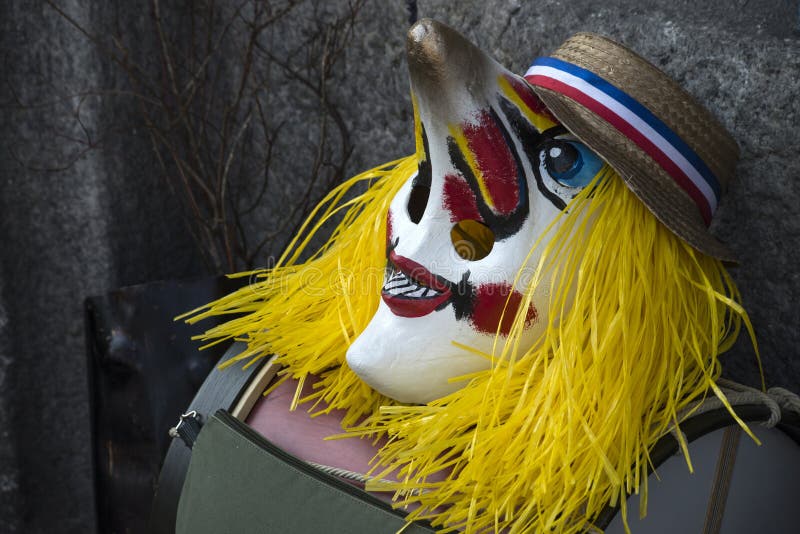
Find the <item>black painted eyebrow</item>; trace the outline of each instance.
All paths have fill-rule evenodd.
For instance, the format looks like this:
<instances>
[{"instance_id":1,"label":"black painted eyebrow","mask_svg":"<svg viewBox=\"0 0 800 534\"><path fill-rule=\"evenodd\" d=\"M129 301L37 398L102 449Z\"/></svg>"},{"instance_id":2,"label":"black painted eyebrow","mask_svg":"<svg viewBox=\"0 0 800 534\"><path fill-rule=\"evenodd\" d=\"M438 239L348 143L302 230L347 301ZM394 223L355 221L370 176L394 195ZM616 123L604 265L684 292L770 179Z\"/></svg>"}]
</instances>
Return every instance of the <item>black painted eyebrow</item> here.
<instances>
[{"instance_id":1,"label":"black painted eyebrow","mask_svg":"<svg viewBox=\"0 0 800 534\"><path fill-rule=\"evenodd\" d=\"M528 120L524 118L518 107L506 98L500 97L499 99L500 109L505 116L512 129L519 139L524 143L539 144L542 140L543 133L539 132Z\"/></svg>"},{"instance_id":2,"label":"black painted eyebrow","mask_svg":"<svg viewBox=\"0 0 800 534\"><path fill-rule=\"evenodd\" d=\"M559 210L564 210L566 206L564 200L545 185L540 175L538 154L543 144L552 140L557 136L569 133L567 129L560 125L549 128L543 132L539 132L529 121L524 118L518 108L510 100L500 97L500 108L519 139L525 155L528 160L536 182L537 190Z\"/></svg>"},{"instance_id":3,"label":"black painted eyebrow","mask_svg":"<svg viewBox=\"0 0 800 534\"><path fill-rule=\"evenodd\" d=\"M430 188L432 183L432 168L428 137L423 123L420 124L423 149L426 158L418 164L418 172L412 182L412 187L421 186Z\"/></svg>"},{"instance_id":4,"label":"black painted eyebrow","mask_svg":"<svg viewBox=\"0 0 800 534\"><path fill-rule=\"evenodd\" d=\"M568 134L573 135L562 125L556 125L542 132L541 136L543 137L542 141L552 140L558 136Z\"/></svg>"},{"instance_id":5,"label":"black painted eyebrow","mask_svg":"<svg viewBox=\"0 0 800 534\"><path fill-rule=\"evenodd\" d=\"M488 206L481 194L475 192L477 209L485 224L494 232L496 241L501 241L517 233L530 213L528 182L516 145L512 140L511 135L495 109L490 107L488 112L503 137L504 142L512 156L517 170L517 181L521 184L519 204L516 210L511 214L507 216L495 214ZM447 140L448 154L454 167L466 181L472 191L476 192L480 189L475 176L460 148L452 136L448 136Z\"/></svg>"}]
</instances>

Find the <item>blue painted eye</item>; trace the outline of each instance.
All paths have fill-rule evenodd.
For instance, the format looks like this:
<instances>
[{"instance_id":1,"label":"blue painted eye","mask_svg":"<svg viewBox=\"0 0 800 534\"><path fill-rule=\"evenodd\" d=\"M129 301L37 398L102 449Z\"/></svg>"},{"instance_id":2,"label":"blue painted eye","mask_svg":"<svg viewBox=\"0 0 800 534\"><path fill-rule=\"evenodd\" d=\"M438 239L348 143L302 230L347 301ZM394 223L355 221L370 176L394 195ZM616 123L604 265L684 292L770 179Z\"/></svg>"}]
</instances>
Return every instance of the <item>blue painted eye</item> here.
<instances>
[{"instance_id":1,"label":"blue painted eye","mask_svg":"<svg viewBox=\"0 0 800 534\"><path fill-rule=\"evenodd\" d=\"M544 161L546 169L552 178L562 185L573 188L583 187L590 183L603 166L603 161L587 147L581 143L575 141L559 140L553 140L544 147Z\"/></svg>"}]
</instances>

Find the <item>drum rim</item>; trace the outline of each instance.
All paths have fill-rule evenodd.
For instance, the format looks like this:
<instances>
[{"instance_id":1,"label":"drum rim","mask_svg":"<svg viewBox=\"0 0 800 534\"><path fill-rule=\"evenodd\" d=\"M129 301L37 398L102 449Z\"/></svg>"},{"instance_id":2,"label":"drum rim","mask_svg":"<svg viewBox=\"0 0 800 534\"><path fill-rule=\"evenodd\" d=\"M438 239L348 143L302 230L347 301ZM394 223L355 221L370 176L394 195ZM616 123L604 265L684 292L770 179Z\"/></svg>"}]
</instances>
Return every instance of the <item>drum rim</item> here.
<instances>
[{"instance_id":1,"label":"drum rim","mask_svg":"<svg viewBox=\"0 0 800 534\"><path fill-rule=\"evenodd\" d=\"M685 438L687 443L691 443L702 437L718 430L739 425L727 408L721 407L691 417L680 423L680 430ZM651 463L647 475L651 474L679 451L680 445L678 440L671 432L661 437L652 448L650 452ZM772 413L768 405L760 403L747 403L735 406L735 414L746 423L758 423L766 421L771 417ZM781 408L781 423L774 426L800 445L800 415ZM608 505L600 512L593 522L596 527L605 530L619 511L619 504L614 506Z\"/></svg>"},{"instance_id":2,"label":"drum rim","mask_svg":"<svg viewBox=\"0 0 800 534\"><path fill-rule=\"evenodd\" d=\"M276 371L270 357L238 373L215 366L190 404L188 410L196 409L208 417L220 409L231 412L238 420L245 421L260 394L253 394L253 383L262 383L266 377L273 378ZM177 503L181 492L159 491L182 483L188 469L190 452L180 440L173 440L162 467L157 490L154 496L150 521L152 532L160 534L174 531ZM721 406L693 416L680 423L680 430L689 443L715 431L738 424L727 408ZM647 476L679 451L680 444L673 434L669 433L661 437L650 451L651 464ZM745 423L757 423L769 420L773 413L766 404L754 402L735 405L734 412ZM800 446L800 415L785 409L781 409L781 418L776 427ZM607 505L595 518L593 525L604 530L619 512L619 505L613 506ZM243 350L244 344L236 341L220 360L220 364L234 357ZM240 385L235 391L226 393L206 388L206 383L211 381L224 386ZM170 463L170 480L164 479Z\"/></svg>"}]
</instances>

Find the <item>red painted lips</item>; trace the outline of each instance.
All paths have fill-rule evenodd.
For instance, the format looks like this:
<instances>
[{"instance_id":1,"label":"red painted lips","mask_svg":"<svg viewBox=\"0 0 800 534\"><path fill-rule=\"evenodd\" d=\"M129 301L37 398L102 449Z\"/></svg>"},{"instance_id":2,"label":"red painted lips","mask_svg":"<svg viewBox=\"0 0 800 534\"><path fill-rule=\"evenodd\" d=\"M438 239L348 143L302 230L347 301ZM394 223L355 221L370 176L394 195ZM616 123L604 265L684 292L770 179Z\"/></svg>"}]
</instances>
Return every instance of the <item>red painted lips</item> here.
<instances>
[{"instance_id":1,"label":"red painted lips","mask_svg":"<svg viewBox=\"0 0 800 534\"><path fill-rule=\"evenodd\" d=\"M383 300L395 315L412 318L425 316L438 308L452 297L449 283L431 272L423 266L408 258L398 255L392 251L388 256L390 272L380 294Z\"/></svg>"}]
</instances>

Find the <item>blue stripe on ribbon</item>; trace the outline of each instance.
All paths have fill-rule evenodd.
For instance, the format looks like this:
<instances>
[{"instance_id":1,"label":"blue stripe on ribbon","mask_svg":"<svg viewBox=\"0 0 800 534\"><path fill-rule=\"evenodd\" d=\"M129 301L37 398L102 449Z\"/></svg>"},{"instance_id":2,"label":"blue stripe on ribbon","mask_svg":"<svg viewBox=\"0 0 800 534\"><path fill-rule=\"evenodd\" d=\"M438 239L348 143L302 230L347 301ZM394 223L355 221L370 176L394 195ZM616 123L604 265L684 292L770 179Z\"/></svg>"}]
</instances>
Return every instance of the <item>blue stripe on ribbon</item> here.
<instances>
[{"instance_id":1,"label":"blue stripe on ribbon","mask_svg":"<svg viewBox=\"0 0 800 534\"><path fill-rule=\"evenodd\" d=\"M578 66L552 57L540 57L533 62L532 66L545 66L566 72L582 79L626 107L654 129L687 159L707 182L715 194L718 202L721 196L721 189L717 178L700 157L681 138L644 106L626 93L594 73Z\"/></svg>"}]
</instances>

